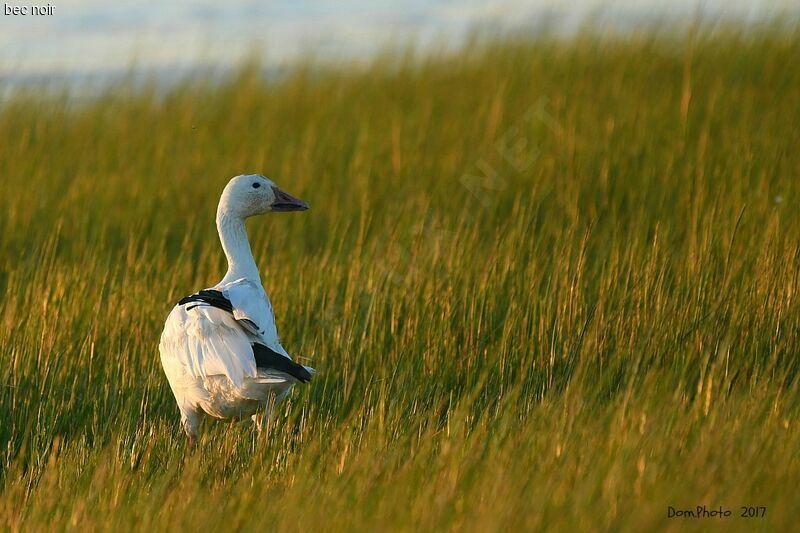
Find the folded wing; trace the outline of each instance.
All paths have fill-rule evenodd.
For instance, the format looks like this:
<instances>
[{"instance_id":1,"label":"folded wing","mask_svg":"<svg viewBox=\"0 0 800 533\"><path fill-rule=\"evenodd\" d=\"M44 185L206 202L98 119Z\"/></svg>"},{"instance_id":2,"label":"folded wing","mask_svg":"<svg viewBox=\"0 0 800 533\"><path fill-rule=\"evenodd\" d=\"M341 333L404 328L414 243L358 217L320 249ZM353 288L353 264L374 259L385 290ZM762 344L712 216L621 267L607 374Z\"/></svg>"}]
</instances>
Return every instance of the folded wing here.
<instances>
[{"instance_id":1,"label":"folded wing","mask_svg":"<svg viewBox=\"0 0 800 533\"><path fill-rule=\"evenodd\" d=\"M186 303L175 307L168 318L166 327L162 335L160 346L162 360L178 361L192 378L204 378L216 375L225 375L237 386L242 386L245 377L257 377L257 368L250 337L240 326L230 312L211 305Z\"/></svg>"},{"instance_id":2,"label":"folded wing","mask_svg":"<svg viewBox=\"0 0 800 533\"><path fill-rule=\"evenodd\" d=\"M204 379L210 376L225 375L240 388L245 377L258 378L258 369L273 370L290 376L301 382L309 382L314 370L294 362L279 342L271 304L262 287L248 280L243 279L212 289L206 289L181 299L168 318L160 346L164 368L183 369L192 378Z\"/></svg>"}]
</instances>

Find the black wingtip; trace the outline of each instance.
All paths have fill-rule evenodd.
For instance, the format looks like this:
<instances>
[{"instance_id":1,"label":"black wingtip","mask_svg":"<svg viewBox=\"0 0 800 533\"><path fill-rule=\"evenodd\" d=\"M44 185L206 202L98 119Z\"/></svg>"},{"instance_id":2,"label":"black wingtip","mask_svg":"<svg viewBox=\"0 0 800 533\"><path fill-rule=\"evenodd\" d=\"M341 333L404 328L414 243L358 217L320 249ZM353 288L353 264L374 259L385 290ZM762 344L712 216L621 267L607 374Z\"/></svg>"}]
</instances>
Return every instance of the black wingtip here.
<instances>
[{"instance_id":1,"label":"black wingtip","mask_svg":"<svg viewBox=\"0 0 800 533\"><path fill-rule=\"evenodd\" d=\"M253 342L252 346L257 368L272 369L286 373L301 382L306 383L310 382L313 376L305 367L278 353L263 344Z\"/></svg>"},{"instance_id":2,"label":"black wingtip","mask_svg":"<svg viewBox=\"0 0 800 533\"><path fill-rule=\"evenodd\" d=\"M299 375L298 378L302 383L306 383L310 382L313 376L304 366L298 364L297 366L299 367L298 372Z\"/></svg>"}]
</instances>

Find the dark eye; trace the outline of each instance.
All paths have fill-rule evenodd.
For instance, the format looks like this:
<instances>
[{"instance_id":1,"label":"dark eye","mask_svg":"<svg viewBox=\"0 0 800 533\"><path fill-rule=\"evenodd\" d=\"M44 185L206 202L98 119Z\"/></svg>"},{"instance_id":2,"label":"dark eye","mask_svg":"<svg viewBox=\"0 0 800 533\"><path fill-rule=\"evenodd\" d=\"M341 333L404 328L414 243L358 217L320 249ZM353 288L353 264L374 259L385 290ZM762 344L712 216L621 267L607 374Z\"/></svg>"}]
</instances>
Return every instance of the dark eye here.
<instances>
[{"instance_id":1,"label":"dark eye","mask_svg":"<svg viewBox=\"0 0 800 533\"><path fill-rule=\"evenodd\" d=\"M257 183L253 183L252 186L255 189L259 188L261 185L260 183L256 182Z\"/></svg>"}]
</instances>

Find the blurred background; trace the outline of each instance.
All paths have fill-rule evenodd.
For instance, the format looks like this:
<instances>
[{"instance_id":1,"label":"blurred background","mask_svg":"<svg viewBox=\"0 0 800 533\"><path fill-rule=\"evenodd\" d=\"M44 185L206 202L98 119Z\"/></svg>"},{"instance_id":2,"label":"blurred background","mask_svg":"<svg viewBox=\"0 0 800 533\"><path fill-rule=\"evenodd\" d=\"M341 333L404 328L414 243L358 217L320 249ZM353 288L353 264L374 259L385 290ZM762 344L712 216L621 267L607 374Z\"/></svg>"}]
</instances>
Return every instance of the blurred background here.
<instances>
[{"instance_id":1,"label":"blurred background","mask_svg":"<svg viewBox=\"0 0 800 533\"><path fill-rule=\"evenodd\" d=\"M403 2L352 0L329 2L302 0L289 2L186 0L132 1L74 0L56 2L53 16L0 16L0 76L6 88L45 81L66 81L73 85L99 83L133 72L166 82L192 74L223 71L246 57L256 57L267 69L282 69L302 59L359 61L382 51L412 46L419 51L459 48L474 32L535 34L544 31L569 36L588 26L597 31L622 32L697 21L753 25L800 10L800 2L789 0L679 0L668 2L656 0L502 0L491 2L475 0L414 0ZM23 5L27 2L15 1L6 4Z\"/></svg>"}]
</instances>

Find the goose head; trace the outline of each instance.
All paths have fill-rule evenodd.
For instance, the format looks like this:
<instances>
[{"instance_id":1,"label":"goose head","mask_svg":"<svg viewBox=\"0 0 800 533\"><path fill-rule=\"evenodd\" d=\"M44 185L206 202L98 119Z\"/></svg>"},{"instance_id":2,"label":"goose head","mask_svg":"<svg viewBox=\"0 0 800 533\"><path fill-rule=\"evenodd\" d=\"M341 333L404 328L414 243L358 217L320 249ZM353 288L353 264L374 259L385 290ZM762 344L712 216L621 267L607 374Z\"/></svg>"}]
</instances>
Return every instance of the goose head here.
<instances>
[{"instance_id":1,"label":"goose head","mask_svg":"<svg viewBox=\"0 0 800 533\"><path fill-rule=\"evenodd\" d=\"M219 203L219 212L235 216L243 219L252 216L273 212L303 211L309 208L308 204L302 200L294 197L280 189L273 181L260 174L238 175L231 179L224 189Z\"/></svg>"}]
</instances>

